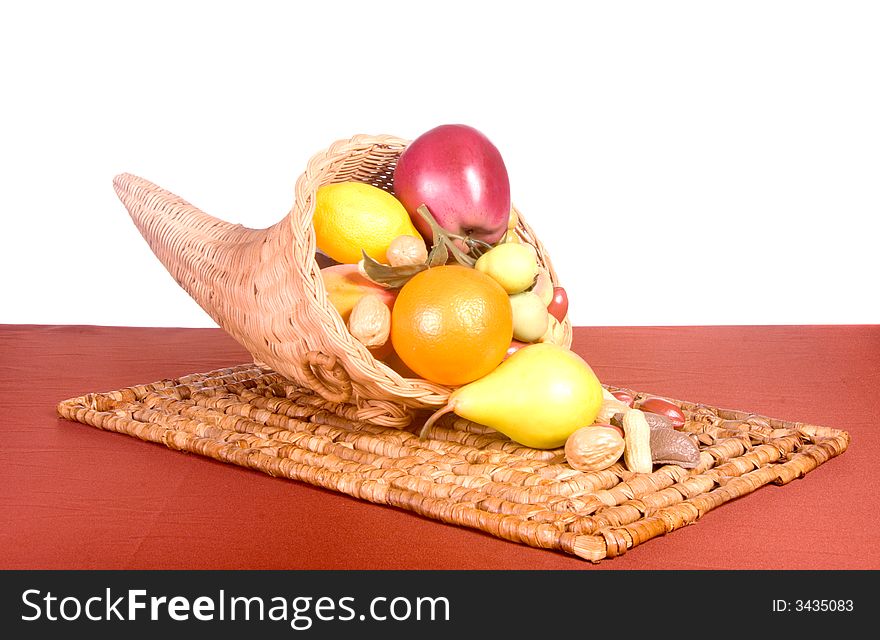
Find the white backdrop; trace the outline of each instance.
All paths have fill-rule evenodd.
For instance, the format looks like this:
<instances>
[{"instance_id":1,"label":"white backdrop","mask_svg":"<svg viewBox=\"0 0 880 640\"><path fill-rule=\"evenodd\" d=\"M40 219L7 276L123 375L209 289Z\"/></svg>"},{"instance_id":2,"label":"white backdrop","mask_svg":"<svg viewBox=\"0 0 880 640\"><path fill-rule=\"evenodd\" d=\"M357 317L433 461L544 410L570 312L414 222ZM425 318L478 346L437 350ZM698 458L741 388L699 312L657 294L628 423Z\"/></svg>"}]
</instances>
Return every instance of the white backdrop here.
<instances>
[{"instance_id":1,"label":"white backdrop","mask_svg":"<svg viewBox=\"0 0 880 640\"><path fill-rule=\"evenodd\" d=\"M214 326L213 322L172 280L137 232L110 185L114 174L131 171L157 183L213 215L256 228L281 220L292 204L294 182L313 153L356 133L390 133L409 139L438 124L460 122L480 128L498 146L508 166L514 200L547 246L571 300L571 318L576 325L878 323L876 219L880 209L880 6L872 2L517 2L460 1L210 2L4 2L0 11L0 182L4 226L1 322L166 326Z\"/></svg>"}]
</instances>

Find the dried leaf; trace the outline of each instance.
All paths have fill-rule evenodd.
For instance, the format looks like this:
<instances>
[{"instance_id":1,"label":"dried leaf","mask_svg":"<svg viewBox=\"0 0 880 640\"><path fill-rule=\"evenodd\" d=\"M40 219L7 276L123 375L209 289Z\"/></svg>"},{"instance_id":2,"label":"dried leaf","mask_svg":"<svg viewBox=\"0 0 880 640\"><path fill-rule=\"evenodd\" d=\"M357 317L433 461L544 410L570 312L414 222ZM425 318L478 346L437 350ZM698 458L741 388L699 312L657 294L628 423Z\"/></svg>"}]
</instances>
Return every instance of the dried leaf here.
<instances>
[{"instance_id":1,"label":"dried leaf","mask_svg":"<svg viewBox=\"0 0 880 640\"><path fill-rule=\"evenodd\" d=\"M449 253L445 243L441 242L433 247L429 253L427 263L428 267L432 267L445 265L448 261L449 257Z\"/></svg>"},{"instance_id":2,"label":"dried leaf","mask_svg":"<svg viewBox=\"0 0 880 640\"><path fill-rule=\"evenodd\" d=\"M369 279L377 283L392 288L400 288L416 274L428 268L428 264L424 263L409 265L404 265L393 267L379 262L367 255L365 251L362 251L363 257L363 265L364 271Z\"/></svg>"}]
</instances>

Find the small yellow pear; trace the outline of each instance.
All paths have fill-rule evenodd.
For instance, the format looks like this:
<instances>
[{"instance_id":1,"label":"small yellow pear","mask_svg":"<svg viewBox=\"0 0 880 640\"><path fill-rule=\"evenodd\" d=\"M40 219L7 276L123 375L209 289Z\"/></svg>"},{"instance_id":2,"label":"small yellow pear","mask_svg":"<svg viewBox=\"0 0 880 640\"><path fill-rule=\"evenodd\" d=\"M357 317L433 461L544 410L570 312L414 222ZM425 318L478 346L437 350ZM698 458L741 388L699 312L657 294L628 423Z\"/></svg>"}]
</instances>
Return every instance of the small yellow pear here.
<instances>
[{"instance_id":1,"label":"small yellow pear","mask_svg":"<svg viewBox=\"0 0 880 640\"><path fill-rule=\"evenodd\" d=\"M498 244L481 256L474 265L476 269L488 275L500 283L508 294L513 294L521 292L531 287L538 272L538 266L535 252L527 245L511 243Z\"/></svg>"},{"instance_id":2,"label":"small yellow pear","mask_svg":"<svg viewBox=\"0 0 880 640\"><path fill-rule=\"evenodd\" d=\"M526 291L509 296L513 318L513 339L528 343L538 341L547 331L550 315L546 306L537 294L530 291Z\"/></svg>"},{"instance_id":3,"label":"small yellow pear","mask_svg":"<svg viewBox=\"0 0 880 640\"><path fill-rule=\"evenodd\" d=\"M602 405L603 396L601 383L587 362L569 349L550 343L534 343L519 349L489 374L454 391L450 396L447 405L429 418L422 431L423 437L441 415L452 412L461 417L493 428L520 444L537 449L550 449L563 446L569 435L579 428L593 423Z\"/></svg>"}]
</instances>

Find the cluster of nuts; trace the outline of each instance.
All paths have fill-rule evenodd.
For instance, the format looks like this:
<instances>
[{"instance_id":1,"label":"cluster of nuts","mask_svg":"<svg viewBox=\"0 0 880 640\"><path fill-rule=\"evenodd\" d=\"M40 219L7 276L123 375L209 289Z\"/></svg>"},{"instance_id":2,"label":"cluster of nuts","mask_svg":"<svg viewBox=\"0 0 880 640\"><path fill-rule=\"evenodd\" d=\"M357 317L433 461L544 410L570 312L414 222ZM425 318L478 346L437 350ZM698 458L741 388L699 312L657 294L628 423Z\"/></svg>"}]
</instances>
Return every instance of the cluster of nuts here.
<instances>
[{"instance_id":1,"label":"cluster of nuts","mask_svg":"<svg viewBox=\"0 0 880 640\"><path fill-rule=\"evenodd\" d=\"M647 398L634 407L634 399L626 397L627 403L603 389L604 397L602 406L594 424L577 430L566 441L564 452L570 466L580 471L599 471L608 468L622 458L627 469L635 473L651 473L655 464L674 464L687 468L694 468L699 463L700 455L699 448L690 435L680 430L685 422L684 416L677 406L661 398Z\"/></svg>"}]
</instances>

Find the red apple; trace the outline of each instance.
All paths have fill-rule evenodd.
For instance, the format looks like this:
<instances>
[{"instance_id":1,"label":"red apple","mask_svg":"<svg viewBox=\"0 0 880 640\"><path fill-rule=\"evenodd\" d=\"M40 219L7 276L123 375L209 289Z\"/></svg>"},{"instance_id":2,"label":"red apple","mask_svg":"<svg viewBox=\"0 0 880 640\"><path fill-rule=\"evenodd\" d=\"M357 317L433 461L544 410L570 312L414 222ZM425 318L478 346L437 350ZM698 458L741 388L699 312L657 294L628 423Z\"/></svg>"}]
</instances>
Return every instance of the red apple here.
<instances>
[{"instance_id":1,"label":"red apple","mask_svg":"<svg viewBox=\"0 0 880 640\"><path fill-rule=\"evenodd\" d=\"M430 227L417 210L422 204L426 205L439 226L451 233L480 240L492 244L498 242L506 231L511 207L509 176L499 151L486 136L473 127L457 124L440 125L424 133L411 142L399 157L394 172L394 192L411 216L413 223L425 239L431 242L432 234Z\"/></svg>"}]
</instances>

